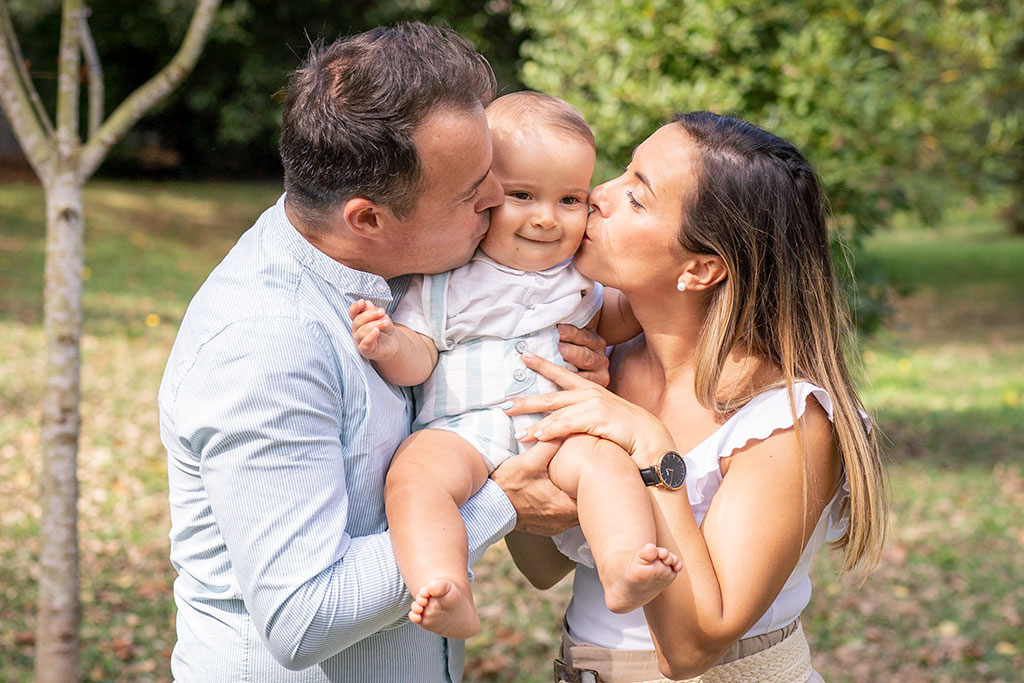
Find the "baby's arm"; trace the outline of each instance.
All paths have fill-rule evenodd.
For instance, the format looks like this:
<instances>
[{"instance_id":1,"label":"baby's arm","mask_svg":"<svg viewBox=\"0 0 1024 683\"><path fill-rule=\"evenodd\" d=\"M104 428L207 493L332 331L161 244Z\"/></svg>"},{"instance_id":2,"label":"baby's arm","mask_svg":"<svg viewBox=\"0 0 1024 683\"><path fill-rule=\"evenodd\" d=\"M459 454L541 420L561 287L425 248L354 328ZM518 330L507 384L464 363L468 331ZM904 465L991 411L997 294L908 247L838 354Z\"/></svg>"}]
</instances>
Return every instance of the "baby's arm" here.
<instances>
[{"instance_id":1,"label":"baby's arm","mask_svg":"<svg viewBox=\"0 0 1024 683\"><path fill-rule=\"evenodd\" d=\"M380 376L393 384L404 386L413 386L421 383L429 377L436 365L438 353L432 339L401 325L394 324L384 309L364 300L358 300L349 308L349 315L352 320L353 335L357 349L362 356L372 361Z\"/></svg>"},{"instance_id":2,"label":"baby's arm","mask_svg":"<svg viewBox=\"0 0 1024 683\"><path fill-rule=\"evenodd\" d=\"M631 306L623 293L618 290L608 287L604 287L604 295L602 307L595 319L591 321L591 325L596 324L596 331L609 345L613 345L625 342L641 333L642 329L632 310Z\"/></svg>"}]
</instances>

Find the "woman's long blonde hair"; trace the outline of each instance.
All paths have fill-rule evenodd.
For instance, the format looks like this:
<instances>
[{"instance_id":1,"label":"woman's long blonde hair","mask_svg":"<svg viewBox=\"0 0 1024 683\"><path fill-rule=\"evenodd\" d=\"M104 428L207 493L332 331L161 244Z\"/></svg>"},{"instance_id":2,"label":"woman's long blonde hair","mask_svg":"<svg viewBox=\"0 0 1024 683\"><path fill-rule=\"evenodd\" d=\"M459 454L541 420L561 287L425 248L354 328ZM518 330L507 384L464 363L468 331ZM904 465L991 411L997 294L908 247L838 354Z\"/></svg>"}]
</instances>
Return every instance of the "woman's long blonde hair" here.
<instances>
[{"instance_id":1,"label":"woman's long blonde hair","mask_svg":"<svg viewBox=\"0 0 1024 683\"><path fill-rule=\"evenodd\" d=\"M866 430L861 416L863 409L844 356L852 337L847 308L840 294L831 253L823 195L813 169L795 146L745 121L704 111L673 116L672 123L682 127L698 147L697 193L687 201L679 242L690 252L719 255L728 269L727 279L713 292L699 342L696 390L702 405L724 416L769 387L761 386L723 400L719 393L723 364L734 349L745 350L780 370L790 396L798 438L800 434L793 391L794 382L806 380L826 390L832 400L835 437L850 490L848 505L849 527L838 543L845 549L843 572L861 563L866 570L877 564L884 541L887 513L883 460L875 429Z\"/></svg>"}]
</instances>

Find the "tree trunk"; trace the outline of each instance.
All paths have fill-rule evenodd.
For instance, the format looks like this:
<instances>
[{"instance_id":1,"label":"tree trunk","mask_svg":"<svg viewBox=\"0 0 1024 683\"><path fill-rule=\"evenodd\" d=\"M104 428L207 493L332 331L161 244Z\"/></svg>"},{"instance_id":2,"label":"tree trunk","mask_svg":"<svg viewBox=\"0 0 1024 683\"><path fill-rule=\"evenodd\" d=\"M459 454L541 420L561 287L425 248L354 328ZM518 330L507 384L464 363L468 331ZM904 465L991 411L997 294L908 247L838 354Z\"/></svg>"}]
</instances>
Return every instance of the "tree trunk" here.
<instances>
[{"instance_id":1,"label":"tree trunk","mask_svg":"<svg viewBox=\"0 0 1024 683\"><path fill-rule=\"evenodd\" d=\"M77 450L79 434L80 350L84 218L81 182L73 171L64 170L46 185L47 218L45 291L46 385L43 401L42 428L41 517L38 613L35 665L35 679L40 683L66 683L79 680L79 621L80 617L77 512L78 489L77 470Z\"/></svg>"}]
</instances>

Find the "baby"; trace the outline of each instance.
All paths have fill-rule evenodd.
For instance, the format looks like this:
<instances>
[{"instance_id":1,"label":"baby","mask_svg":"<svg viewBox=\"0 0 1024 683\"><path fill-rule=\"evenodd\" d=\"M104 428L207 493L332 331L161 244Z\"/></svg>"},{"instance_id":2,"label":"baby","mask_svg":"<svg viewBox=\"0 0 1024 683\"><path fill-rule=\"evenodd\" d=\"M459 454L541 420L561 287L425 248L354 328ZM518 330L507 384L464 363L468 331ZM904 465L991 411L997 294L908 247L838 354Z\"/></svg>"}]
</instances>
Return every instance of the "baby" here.
<instances>
[{"instance_id":1,"label":"baby","mask_svg":"<svg viewBox=\"0 0 1024 683\"><path fill-rule=\"evenodd\" d=\"M521 354L528 352L559 361L557 323L593 328L612 345L633 337L641 330L621 292L603 288L576 271L571 260L586 232L589 187L595 163L595 142L590 128L574 108L557 98L525 91L498 98L485 109L494 145L492 169L504 189L504 202L492 210L490 228L471 262L451 272L415 277L391 320L383 309L361 299L349 308L357 348L390 383L417 387L415 430L398 449L388 471L385 490L386 512L398 568L415 599L408 618L429 630L449 638L468 638L480 628L467 573L467 537L458 508L479 489L499 462L521 451L515 434L539 416L507 416L500 405L520 396L558 391L556 385L522 365ZM655 545L656 535L649 499L635 463L619 449L586 434L567 437L548 467L552 482L578 501L579 523L592 548L609 609L620 613L637 609L663 591L681 568L680 560Z\"/></svg>"}]
</instances>

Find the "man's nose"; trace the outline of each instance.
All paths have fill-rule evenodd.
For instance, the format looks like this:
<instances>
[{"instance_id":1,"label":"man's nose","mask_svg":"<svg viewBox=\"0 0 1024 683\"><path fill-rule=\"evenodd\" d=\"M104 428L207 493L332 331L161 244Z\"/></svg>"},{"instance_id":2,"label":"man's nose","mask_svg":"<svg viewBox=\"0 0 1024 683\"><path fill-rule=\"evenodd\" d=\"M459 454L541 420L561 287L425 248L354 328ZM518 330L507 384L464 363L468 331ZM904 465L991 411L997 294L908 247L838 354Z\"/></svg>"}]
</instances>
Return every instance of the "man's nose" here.
<instances>
[{"instance_id":1,"label":"man's nose","mask_svg":"<svg viewBox=\"0 0 1024 683\"><path fill-rule=\"evenodd\" d=\"M481 212L502 204L504 196L504 191L502 186L496 177L493 171L489 171L479 190L479 198L475 207L477 212Z\"/></svg>"}]
</instances>

